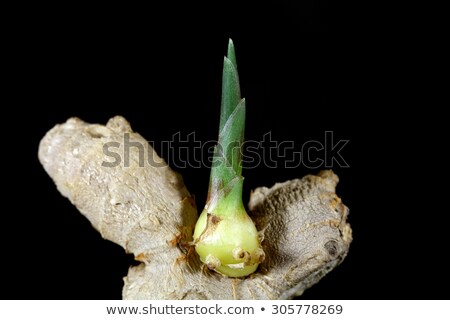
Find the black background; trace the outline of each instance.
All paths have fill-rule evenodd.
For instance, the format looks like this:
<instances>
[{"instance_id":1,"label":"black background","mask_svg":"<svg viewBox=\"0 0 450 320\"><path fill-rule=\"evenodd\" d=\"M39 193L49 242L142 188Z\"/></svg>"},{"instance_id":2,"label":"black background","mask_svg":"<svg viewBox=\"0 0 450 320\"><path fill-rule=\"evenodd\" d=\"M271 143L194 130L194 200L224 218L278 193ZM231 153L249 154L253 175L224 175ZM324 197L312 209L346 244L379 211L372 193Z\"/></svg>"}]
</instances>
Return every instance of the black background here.
<instances>
[{"instance_id":1,"label":"black background","mask_svg":"<svg viewBox=\"0 0 450 320\"><path fill-rule=\"evenodd\" d=\"M433 288L444 285L446 267L439 257L445 257L447 240L430 230L440 223L439 210L422 202L427 185L418 180L428 172L420 159L424 157L422 145L427 141L421 133L420 121L411 126L413 111L394 111L403 100L379 97L398 86L390 74L384 74L380 58L386 53L365 41L367 37L357 24L348 23L349 16L330 8L327 1L281 1L270 4L233 3L211 6L170 4L166 7L125 7L108 4L103 7L25 7L18 11L16 20L9 25L11 39L9 67L14 71L9 75L7 91L11 97L4 114L4 131L8 138L3 152L15 156L14 161L8 160L4 175L9 184L3 202L14 205L3 211L1 240L4 248L2 263L2 299L120 299L123 279L134 259L120 247L102 239L85 218L60 194L37 160L37 149L40 140L49 129L73 116L95 123L105 123L112 116L120 114L129 120L134 130L158 145L179 131L185 135L193 131L202 142L216 138L219 117L222 62L229 36L234 40L243 94L247 101L246 139L257 140L270 131L275 139L294 141L297 148L310 139L323 141L324 131L333 131L336 139L350 140L342 153L350 168L332 168L341 177L337 192L350 209L349 221L353 228L354 239L348 256L341 265L303 295L303 299L409 299L446 298ZM301 166L297 169L260 167L244 171L246 201L251 188L266 186L320 171ZM198 208L204 205L209 176L209 169L180 168L189 191L195 195ZM21 128L20 132L9 128L12 123ZM418 114L425 123L426 114Z\"/></svg>"}]
</instances>

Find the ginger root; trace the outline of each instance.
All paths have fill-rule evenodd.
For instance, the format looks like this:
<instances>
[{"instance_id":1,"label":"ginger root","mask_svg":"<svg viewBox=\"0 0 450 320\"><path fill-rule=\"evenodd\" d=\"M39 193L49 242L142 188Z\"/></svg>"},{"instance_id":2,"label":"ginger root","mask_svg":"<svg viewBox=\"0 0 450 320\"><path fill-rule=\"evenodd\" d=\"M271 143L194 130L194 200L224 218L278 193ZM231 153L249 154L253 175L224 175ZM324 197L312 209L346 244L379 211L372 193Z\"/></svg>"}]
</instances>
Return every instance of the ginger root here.
<instances>
[{"instance_id":1,"label":"ginger root","mask_svg":"<svg viewBox=\"0 0 450 320\"><path fill-rule=\"evenodd\" d=\"M352 239L350 226L346 221L349 210L334 193L339 178L330 170L275 185L271 188L261 187L252 192L249 204L250 215L264 238L262 244L266 257L255 273L245 278L229 278L213 272L203 267L191 244L193 231L197 218L197 211L194 200L184 185L182 178L165 164L143 137L133 131L124 117L116 116L108 121L107 125L89 124L73 117L63 124L57 125L46 134L39 145L39 160L62 194L69 199L100 233L103 237L120 245L128 252L132 253L141 264L130 268L123 290L123 299L289 299L300 295L340 263L346 256ZM142 154L138 147L129 147L129 166L125 166L123 161L117 166L104 166L112 160L104 151L104 144L115 142L116 151L124 155L124 134L129 135L130 141L143 146L146 156L158 165L151 165L147 162L142 166Z\"/></svg>"}]
</instances>

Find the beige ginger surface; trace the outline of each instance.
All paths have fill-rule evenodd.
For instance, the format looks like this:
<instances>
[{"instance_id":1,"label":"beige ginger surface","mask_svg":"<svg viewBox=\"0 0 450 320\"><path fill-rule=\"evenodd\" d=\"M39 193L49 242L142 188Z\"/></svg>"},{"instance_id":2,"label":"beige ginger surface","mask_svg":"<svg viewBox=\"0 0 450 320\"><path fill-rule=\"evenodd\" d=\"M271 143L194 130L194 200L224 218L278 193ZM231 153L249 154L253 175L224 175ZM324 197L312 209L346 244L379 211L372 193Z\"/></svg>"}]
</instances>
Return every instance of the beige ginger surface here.
<instances>
[{"instance_id":1,"label":"beige ginger surface","mask_svg":"<svg viewBox=\"0 0 450 320\"><path fill-rule=\"evenodd\" d=\"M104 237L122 246L126 251L134 254L140 265L130 268L123 290L123 299L288 299L302 294L304 290L316 283L344 259L352 239L350 225L346 222L348 209L334 192L339 178L331 171L322 171L317 176L309 175L302 178L276 184L272 188L260 187L252 192L249 204L249 209L263 240L262 244L266 258L255 273L244 279L227 278L203 268L190 242L197 215L194 200L184 185L182 178L165 164L143 137L133 131L124 117L116 116L108 121L107 125L89 124L77 118L71 118L66 123L57 125L46 134L39 145L39 160L55 183L61 194L68 198ZM125 166L123 156L121 163L115 166L108 165L113 159L104 152L104 145L114 143L110 149L124 156L124 139L126 135L132 143L139 143L145 151L143 160L138 146L129 148L129 165ZM146 160L153 159L153 166Z\"/></svg>"}]
</instances>

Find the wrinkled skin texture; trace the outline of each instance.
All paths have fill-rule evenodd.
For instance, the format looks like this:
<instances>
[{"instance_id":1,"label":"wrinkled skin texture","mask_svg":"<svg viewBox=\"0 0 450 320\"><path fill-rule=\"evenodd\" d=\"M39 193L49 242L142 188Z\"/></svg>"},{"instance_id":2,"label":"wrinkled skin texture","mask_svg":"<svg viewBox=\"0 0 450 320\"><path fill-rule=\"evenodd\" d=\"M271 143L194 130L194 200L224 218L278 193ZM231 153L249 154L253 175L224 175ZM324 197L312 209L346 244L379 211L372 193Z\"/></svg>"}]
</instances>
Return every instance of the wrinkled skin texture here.
<instances>
[{"instance_id":1,"label":"wrinkled skin texture","mask_svg":"<svg viewBox=\"0 0 450 320\"><path fill-rule=\"evenodd\" d=\"M86 123L76 118L72 118L50 130L42 140L39 147L39 159L61 193L70 200L100 233L103 237L120 245L128 252L132 253L141 264L130 268L123 290L123 299L288 299L302 294L304 290L316 283L344 259L348 251L351 240L351 228L346 222L348 209L334 193L338 178L332 171L322 171L316 176L310 175L275 185L271 188L261 187L252 192L249 204L249 212L263 238L262 244L266 257L255 273L245 278L226 278L203 267L191 245L193 228L197 219L197 209L180 176L169 168L140 135L134 132L124 118L118 116L109 120L106 126ZM129 166L124 166L124 157L118 166L106 166L115 160L104 153L104 144L115 142L109 150L123 155L125 134L132 143L140 143L145 150L145 159L139 159L139 147L129 147ZM148 155L159 165L150 165L147 161Z\"/></svg>"}]
</instances>

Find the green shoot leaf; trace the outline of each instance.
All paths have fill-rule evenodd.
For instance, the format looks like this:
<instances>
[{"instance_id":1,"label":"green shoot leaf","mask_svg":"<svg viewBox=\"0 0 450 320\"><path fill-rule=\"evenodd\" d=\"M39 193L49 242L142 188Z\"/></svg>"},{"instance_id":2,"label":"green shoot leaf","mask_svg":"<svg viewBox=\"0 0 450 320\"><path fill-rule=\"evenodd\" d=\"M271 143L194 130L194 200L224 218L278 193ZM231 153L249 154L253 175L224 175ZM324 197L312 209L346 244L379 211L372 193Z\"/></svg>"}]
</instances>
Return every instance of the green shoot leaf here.
<instances>
[{"instance_id":1,"label":"green shoot leaf","mask_svg":"<svg viewBox=\"0 0 450 320\"><path fill-rule=\"evenodd\" d=\"M243 185L242 168L242 146L244 138L245 118L245 99L241 99L235 52L233 43L230 38L228 49L228 57L224 58L221 108L218 143L214 152L207 203L196 224L193 236L196 250L201 260L211 269L230 277L240 277L249 275L256 270L260 262L264 260L264 253L260 245L258 233L253 222L246 212L242 202L242 189Z\"/></svg>"}]
</instances>

